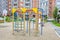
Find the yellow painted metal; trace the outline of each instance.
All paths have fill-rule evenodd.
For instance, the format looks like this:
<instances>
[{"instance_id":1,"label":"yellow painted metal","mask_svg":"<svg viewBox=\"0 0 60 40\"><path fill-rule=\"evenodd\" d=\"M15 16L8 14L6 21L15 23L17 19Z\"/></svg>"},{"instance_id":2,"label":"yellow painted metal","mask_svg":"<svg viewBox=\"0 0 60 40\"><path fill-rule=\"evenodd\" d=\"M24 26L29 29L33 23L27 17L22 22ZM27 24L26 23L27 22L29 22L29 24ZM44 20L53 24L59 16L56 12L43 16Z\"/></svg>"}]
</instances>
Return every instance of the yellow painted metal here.
<instances>
[{"instance_id":1,"label":"yellow painted metal","mask_svg":"<svg viewBox=\"0 0 60 40\"><path fill-rule=\"evenodd\" d=\"M29 34L30 36L30 26L31 28L30 23L31 23L30 20L30 16L31 12L29 12L29 28L28 26Z\"/></svg>"},{"instance_id":2,"label":"yellow painted metal","mask_svg":"<svg viewBox=\"0 0 60 40\"><path fill-rule=\"evenodd\" d=\"M21 8L22 14L23 12L24 24L24 32L25 30L25 13L27 9L25 8Z\"/></svg>"},{"instance_id":3,"label":"yellow painted metal","mask_svg":"<svg viewBox=\"0 0 60 40\"><path fill-rule=\"evenodd\" d=\"M36 24L35 31L36 32L40 31L38 29L38 14L36 12L36 22L35 26Z\"/></svg>"},{"instance_id":4,"label":"yellow painted metal","mask_svg":"<svg viewBox=\"0 0 60 40\"><path fill-rule=\"evenodd\" d=\"M27 9L25 8L21 8L22 12L25 13Z\"/></svg>"},{"instance_id":5,"label":"yellow painted metal","mask_svg":"<svg viewBox=\"0 0 60 40\"><path fill-rule=\"evenodd\" d=\"M36 15L36 22L35 26L36 24L35 31L38 32L38 13L42 14L40 11L39 13L37 8L32 8L33 11ZM24 22L24 32L26 30L25 27L25 13L27 9L25 8L21 8L23 14ZM14 32L14 12L17 10L14 8L12 9L13 17L13 34ZM30 33L30 19L29 20L29 35ZM30 16L31 12L30 11L29 18L30 18Z\"/></svg>"},{"instance_id":6,"label":"yellow painted metal","mask_svg":"<svg viewBox=\"0 0 60 40\"><path fill-rule=\"evenodd\" d=\"M13 19L12 24L13 24L12 31L14 35L14 13L13 15Z\"/></svg>"},{"instance_id":7,"label":"yellow painted metal","mask_svg":"<svg viewBox=\"0 0 60 40\"><path fill-rule=\"evenodd\" d=\"M14 13L17 9L16 8L12 8L12 14L14 14Z\"/></svg>"},{"instance_id":8,"label":"yellow painted metal","mask_svg":"<svg viewBox=\"0 0 60 40\"><path fill-rule=\"evenodd\" d=\"M33 12L38 13L38 9L36 8L32 8Z\"/></svg>"},{"instance_id":9,"label":"yellow painted metal","mask_svg":"<svg viewBox=\"0 0 60 40\"><path fill-rule=\"evenodd\" d=\"M25 13L23 13L24 25L24 32L25 30Z\"/></svg>"}]
</instances>

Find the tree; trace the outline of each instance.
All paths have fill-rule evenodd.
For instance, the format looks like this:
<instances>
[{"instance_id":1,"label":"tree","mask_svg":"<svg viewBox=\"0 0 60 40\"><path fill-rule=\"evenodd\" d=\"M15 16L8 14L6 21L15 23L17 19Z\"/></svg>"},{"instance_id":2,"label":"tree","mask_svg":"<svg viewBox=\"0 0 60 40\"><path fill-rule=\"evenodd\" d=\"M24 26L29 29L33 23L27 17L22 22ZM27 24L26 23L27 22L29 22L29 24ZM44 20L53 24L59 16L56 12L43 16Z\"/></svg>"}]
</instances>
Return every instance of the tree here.
<instances>
[{"instance_id":1,"label":"tree","mask_svg":"<svg viewBox=\"0 0 60 40\"><path fill-rule=\"evenodd\" d=\"M56 22L57 20L57 18L58 14L57 16L58 10L58 8L56 6L53 13L53 16L55 20Z\"/></svg>"}]
</instances>

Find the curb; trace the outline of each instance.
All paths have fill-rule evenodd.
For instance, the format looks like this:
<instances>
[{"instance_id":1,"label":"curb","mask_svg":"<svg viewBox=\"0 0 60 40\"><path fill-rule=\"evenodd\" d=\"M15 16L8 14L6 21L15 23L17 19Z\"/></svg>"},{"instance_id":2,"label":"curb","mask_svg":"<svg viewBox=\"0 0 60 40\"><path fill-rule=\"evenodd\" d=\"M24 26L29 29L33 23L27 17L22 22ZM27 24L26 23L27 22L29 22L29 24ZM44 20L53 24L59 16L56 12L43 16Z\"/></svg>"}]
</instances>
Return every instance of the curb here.
<instances>
[{"instance_id":1,"label":"curb","mask_svg":"<svg viewBox=\"0 0 60 40\"><path fill-rule=\"evenodd\" d=\"M56 35L60 38L60 36L54 28L56 26L51 23L54 27L52 27L55 31ZM58 28L58 27L57 26L57 28Z\"/></svg>"},{"instance_id":2,"label":"curb","mask_svg":"<svg viewBox=\"0 0 60 40\"><path fill-rule=\"evenodd\" d=\"M60 36L55 30L56 35L60 38Z\"/></svg>"}]
</instances>

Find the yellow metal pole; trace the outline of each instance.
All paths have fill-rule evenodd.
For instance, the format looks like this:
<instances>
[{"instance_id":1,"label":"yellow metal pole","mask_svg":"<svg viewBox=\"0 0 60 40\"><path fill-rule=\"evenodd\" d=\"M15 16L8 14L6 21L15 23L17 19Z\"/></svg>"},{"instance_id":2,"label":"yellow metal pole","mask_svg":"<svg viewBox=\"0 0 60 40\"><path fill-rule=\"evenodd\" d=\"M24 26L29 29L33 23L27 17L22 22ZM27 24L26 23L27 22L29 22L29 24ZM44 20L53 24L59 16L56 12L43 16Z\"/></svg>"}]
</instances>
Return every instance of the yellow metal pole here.
<instances>
[{"instance_id":1,"label":"yellow metal pole","mask_svg":"<svg viewBox=\"0 0 60 40\"><path fill-rule=\"evenodd\" d=\"M13 26L12 31L14 35L14 12L17 10L14 8L12 8L13 20Z\"/></svg>"},{"instance_id":2,"label":"yellow metal pole","mask_svg":"<svg viewBox=\"0 0 60 40\"><path fill-rule=\"evenodd\" d=\"M14 13L13 16L13 25L12 32L14 35Z\"/></svg>"},{"instance_id":3,"label":"yellow metal pole","mask_svg":"<svg viewBox=\"0 0 60 40\"><path fill-rule=\"evenodd\" d=\"M36 29L35 27L37 33L38 31L38 14L36 12Z\"/></svg>"},{"instance_id":4,"label":"yellow metal pole","mask_svg":"<svg viewBox=\"0 0 60 40\"><path fill-rule=\"evenodd\" d=\"M30 34L30 17L31 11L29 14L29 26L28 31L29 29L29 36Z\"/></svg>"},{"instance_id":5,"label":"yellow metal pole","mask_svg":"<svg viewBox=\"0 0 60 40\"><path fill-rule=\"evenodd\" d=\"M27 9L25 8L21 8L21 9L23 13L24 18L23 16L24 19L24 32L25 30L25 13Z\"/></svg>"},{"instance_id":6,"label":"yellow metal pole","mask_svg":"<svg viewBox=\"0 0 60 40\"><path fill-rule=\"evenodd\" d=\"M24 32L25 30L25 13L23 13L24 23Z\"/></svg>"}]
</instances>

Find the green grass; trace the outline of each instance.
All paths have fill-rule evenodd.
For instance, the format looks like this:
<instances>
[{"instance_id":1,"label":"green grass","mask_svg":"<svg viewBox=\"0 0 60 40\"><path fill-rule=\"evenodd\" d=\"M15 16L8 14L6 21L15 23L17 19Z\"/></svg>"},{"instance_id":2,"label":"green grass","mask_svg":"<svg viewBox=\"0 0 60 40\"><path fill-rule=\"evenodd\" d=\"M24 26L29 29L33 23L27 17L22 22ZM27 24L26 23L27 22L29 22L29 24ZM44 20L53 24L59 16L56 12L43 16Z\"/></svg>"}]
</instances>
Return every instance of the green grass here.
<instances>
[{"instance_id":1,"label":"green grass","mask_svg":"<svg viewBox=\"0 0 60 40\"><path fill-rule=\"evenodd\" d=\"M56 26L60 27L60 23L55 22L57 21L52 21L52 23Z\"/></svg>"}]
</instances>

